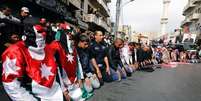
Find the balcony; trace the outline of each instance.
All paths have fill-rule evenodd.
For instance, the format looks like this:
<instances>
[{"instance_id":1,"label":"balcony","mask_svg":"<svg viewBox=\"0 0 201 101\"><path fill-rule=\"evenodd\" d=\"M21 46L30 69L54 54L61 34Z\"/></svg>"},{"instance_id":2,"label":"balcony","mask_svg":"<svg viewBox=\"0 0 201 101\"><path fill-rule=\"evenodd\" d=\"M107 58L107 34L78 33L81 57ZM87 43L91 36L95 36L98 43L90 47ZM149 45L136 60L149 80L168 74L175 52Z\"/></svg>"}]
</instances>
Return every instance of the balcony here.
<instances>
[{"instance_id":1,"label":"balcony","mask_svg":"<svg viewBox=\"0 0 201 101\"><path fill-rule=\"evenodd\" d=\"M109 9L106 3L102 0L96 0L100 3L98 4L101 4L104 9L105 9L108 14L110 13L109 10Z\"/></svg>"},{"instance_id":2,"label":"balcony","mask_svg":"<svg viewBox=\"0 0 201 101\"><path fill-rule=\"evenodd\" d=\"M191 21L198 20L199 20L200 16L200 14L198 13L194 13L190 18Z\"/></svg>"},{"instance_id":3,"label":"balcony","mask_svg":"<svg viewBox=\"0 0 201 101\"><path fill-rule=\"evenodd\" d=\"M99 17L99 18L94 14L87 14L83 16L84 21L92 23L97 25L98 26L102 27L103 28L107 31L110 32L111 29L110 28L107 22L103 20L103 19Z\"/></svg>"},{"instance_id":4,"label":"balcony","mask_svg":"<svg viewBox=\"0 0 201 101\"><path fill-rule=\"evenodd\" d=\"M99 26L103 27L106 31L108 28L107 23L101 19L99 19Z\"/></svg>"},{"instance_id":5,"label":"balcony","mask_svg":"<svg viewBox=\"0 0 201 101\"><path fill-rule=\"evenodd\" d=\"M181 26L187 25L193 22L188 18L186 18L183 22L182 20Z\"/></svg>"},{"instance_id":6,"label":"balcony","mask_svg":"<svg viewBox=\"0 0 201 101\"><path fill-rule=\"evenodd\" d=\"M86 17L86 22L88 22L93 23L98 25L99 24L99 20L95 14L87 14Z\"/></svg>"},{"instance_id":7,"label":"balcony","mask_svg":"<svg viewBox=\"0 0 201 101\"><path fill-rule=\"evenodd\" d=\"M106 31L111 32L110 26L108 25L107 21L106 21L101 18L99 18L98 23L98 25L105 29Z\"/></svg>"},{"instance_id":8,"label":"balcony","mask_svg":"<svg viewBox=\"0 0 201 101\"><path fill-rule=\"evenodd\" d=\"M102 0L89 0L91 4L92 4L98 9L99 9L100 12L104 15L109 17L110 15L110 11L107 5L107 2L105 2Z\"/></svg>"},{"instance_id":9,"label":"balcony","mask_svg":"<svg viewBox=\"0 0 201 101\"><path fill-rule=\"evenodd\" d=\"M193 0L192 3L195 4L200 3L201 1L201 0Z\"/></svg>"},{"instance_id":10,"label":"balcony","mask_svg":"<svg viewBox=\"0 0 201 101\"><path fill-rule=\"evenodd\" d=\"M192 2L189 3L185 6L183 11L183 15L185 15L191 11L196 5L192 4Z\"/></svg>"}]
</instances>

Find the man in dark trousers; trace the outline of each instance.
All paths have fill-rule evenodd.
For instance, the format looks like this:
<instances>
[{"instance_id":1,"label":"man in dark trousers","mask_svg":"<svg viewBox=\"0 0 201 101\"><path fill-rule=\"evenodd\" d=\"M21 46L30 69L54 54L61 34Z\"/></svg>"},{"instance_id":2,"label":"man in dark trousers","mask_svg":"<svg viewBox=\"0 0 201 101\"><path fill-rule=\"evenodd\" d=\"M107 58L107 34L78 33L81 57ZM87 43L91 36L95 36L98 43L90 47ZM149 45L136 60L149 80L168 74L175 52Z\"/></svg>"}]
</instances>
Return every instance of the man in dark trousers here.
<instances>
[{"instance_id":1,"label":"man in dark trousers","mask_svg":"<svg viewBox=\"0 0 201 101\"><path fill-rule=\"evenodd\" d=\"M137 61L139 66L139 70L141 70L149 72L153 72L154 71L152 67L147 67L147 65L150 65L149 60L151 58L152 52L151 53L148 47L141 47L141 44L137 44L137 53L136 51L137 55Z\"/></svg>"},{"instance_id":2,"label":"man in dark trousers","mask_svg":"<svg viewBox=\"0 0 201 101\"><path fill-rule=\"evenodd\" d=\"M111 74L113 78L113 80L119 80L119 82L122 78L126 78L126 73L125 68L121 60L120 55L120 50L123 46L123 42L124 43L122 39L117 38L114 42L114 44L109 47L108 58L109 56L109 62L111 69Z\"/></svg>"},{"instance_id":3,"label":"man in dark trousers","mask_svg":"<svg viewBox=\"0 0 201 101\"><path fill-rule=\"evenodd\" d=\"M143 49L141 48L141 44L139 43L137 43L136 42L134 51L133 56L133 62L134 60L136 64L136 61L141 69L142 66L141 64L143 61Z\"/></svg>"},{"instance_id":4,"label":"man in dark trousers","mask_svg":"<svg viewBox=\"0 0 201 101\"><path fill-rule=\"evenodd\" d=\"M106 83L107 82L111 82L112 80L112 76L111 78L109 64L107 54L107 48L104 42L103 41L103 33L100 31L96 31L94 36L94 40L91 44L90 48L91 58L92 64L95 69L95 71L100 81L100 84L103 85L105 80Z\"/></svg>"}]
</instances>

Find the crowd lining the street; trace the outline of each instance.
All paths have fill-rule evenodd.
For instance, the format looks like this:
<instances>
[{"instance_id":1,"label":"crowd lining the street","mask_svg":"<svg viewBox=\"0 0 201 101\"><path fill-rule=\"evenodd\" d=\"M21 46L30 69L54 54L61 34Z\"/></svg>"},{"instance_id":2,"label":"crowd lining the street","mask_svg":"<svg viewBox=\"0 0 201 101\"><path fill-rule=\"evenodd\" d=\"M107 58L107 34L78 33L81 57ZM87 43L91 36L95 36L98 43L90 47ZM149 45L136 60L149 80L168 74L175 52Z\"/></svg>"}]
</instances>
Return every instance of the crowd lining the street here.
<instances>
[{"instance_id":1,"label":"crowd lining the street","mask_svg":"<svg viewBox=\"0 0 201 101\"><path fill-rule=\"evenodd\" d=\"M90 32L92 31L81 32L79 28L74 28L65 21L57 22L55 23L49 22L44 18L37 19L31 16L29 9L26 7L22 7L19 18L12 16L10 7L5 6L0 8L0 35L2 60L2 82L6 92L12 100L37 101L37 100L48 101L60 101L64 100L69 101L79 101L89 99L93 94L94 89L97 89L104 85L104 82L120 81L128 77L132 76L135 71L140 70L148 72L153 72L155 68L161 68L159 64L167 64L171 62L187 62L191 59L199 59L199 55L195 54L189 54L184 50L180 50L174 47L158 46L126 41L120 38L113 39L111 36L107 35L100 31Z\"/></svg>"}]
</instances>

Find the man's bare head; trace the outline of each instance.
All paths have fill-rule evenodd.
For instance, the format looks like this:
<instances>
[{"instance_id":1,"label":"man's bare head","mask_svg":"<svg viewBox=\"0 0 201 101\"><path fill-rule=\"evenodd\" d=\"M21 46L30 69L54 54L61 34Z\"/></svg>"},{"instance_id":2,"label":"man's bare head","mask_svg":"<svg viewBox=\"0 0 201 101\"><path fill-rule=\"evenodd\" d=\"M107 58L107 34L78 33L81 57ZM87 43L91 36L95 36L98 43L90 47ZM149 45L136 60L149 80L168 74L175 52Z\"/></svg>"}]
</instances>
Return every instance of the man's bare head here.
<instances>
[{"instance_id":1,"label":"man's bare head","mask_svg":"<svg viewBox=\"0 0 201 101\"><path fill-rule=\"evenodd\" d=\"M114 40L114 46L117 48L122 48L124 45L124 41L122 39L118 38Z\"/></svg>"},{"instance_id":2,"label":"man's bare head","mask_svg":"<svg viewBox=\"0 0 201 101\"><path fill-rule=\"evenodd\" d=\"M100 31L95 31L94 35L96 42L101 42L103 39L103 33Z\"/></svg>"}]
</instances>

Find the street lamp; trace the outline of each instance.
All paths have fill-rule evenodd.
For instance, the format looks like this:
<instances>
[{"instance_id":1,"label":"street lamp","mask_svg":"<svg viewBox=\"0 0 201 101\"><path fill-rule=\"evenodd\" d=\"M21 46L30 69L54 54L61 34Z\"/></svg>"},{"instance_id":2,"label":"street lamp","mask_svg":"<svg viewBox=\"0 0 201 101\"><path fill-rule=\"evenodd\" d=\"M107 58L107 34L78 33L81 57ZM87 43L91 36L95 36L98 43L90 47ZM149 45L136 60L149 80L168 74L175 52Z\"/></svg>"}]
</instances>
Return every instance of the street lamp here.
<instances>
[{"instance_id":1,"label":"street lamp","mask_svg":"<svg viewBox=\"0 0 201 101\"><path fill-rule=\"evenodd\" d=\"M117 35L119 26L119 22L121 11L122 8L129 3L135 1L133 0L127 1L126 3L122 4L122 0L117 0L116 7L116 18L115 31L115 36L117 39Z\"/></svg>"}]
</instances>

